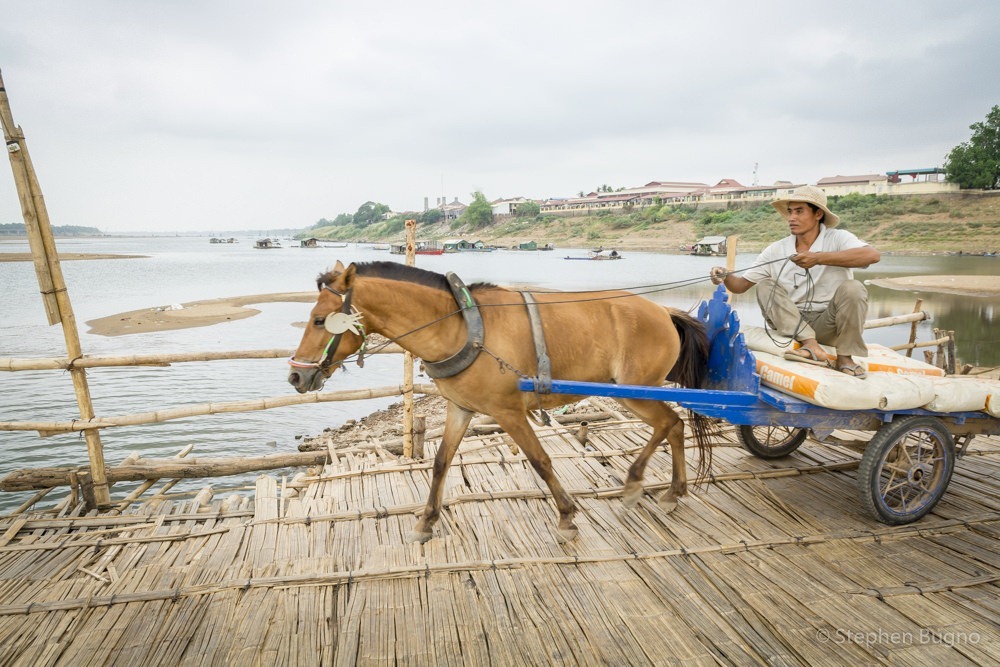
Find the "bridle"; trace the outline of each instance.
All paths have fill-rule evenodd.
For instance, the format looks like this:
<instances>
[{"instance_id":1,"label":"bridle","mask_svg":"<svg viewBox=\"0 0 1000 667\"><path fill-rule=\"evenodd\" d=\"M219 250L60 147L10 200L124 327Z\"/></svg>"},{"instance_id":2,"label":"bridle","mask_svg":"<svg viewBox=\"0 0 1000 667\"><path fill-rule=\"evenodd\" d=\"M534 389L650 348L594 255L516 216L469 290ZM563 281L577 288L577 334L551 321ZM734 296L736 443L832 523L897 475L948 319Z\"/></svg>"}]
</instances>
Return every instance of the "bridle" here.
<instances>
[{"instance_id":1,"label":"bridle","mask_svg":"<svg viewBox=\"0 0 1000 667\"><path fill-rule=\"evenodd\" d=\"M342 298L342 306L339 311L328 314L324 321L324 326L332 335L324 351L323 357L319 361L313 362L304 362L296 360L294 355L288 360L288 364L294 368L317 368L325 373L334 364L342 364L343 362L334 362L333 358L345 332L351 330L362 337L362 344L358 352L358 365L363 366L365 348L367 343L367 334L362 323L362 314L352 304L353 286L345 292L341 292L326 285L322 288Z\"/></svg>"}]
</instances>

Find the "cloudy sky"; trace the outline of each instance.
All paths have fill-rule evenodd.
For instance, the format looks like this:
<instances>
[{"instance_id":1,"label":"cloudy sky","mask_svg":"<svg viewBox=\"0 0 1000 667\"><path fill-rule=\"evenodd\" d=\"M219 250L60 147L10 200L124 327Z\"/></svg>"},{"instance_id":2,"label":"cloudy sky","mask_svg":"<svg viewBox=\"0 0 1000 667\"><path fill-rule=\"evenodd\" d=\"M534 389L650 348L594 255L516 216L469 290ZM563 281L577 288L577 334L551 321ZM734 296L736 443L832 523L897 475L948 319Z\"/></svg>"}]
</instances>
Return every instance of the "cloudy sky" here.
<instances>
[{"instance_id":1,"label":"cloudy sky","mask_svg":"<svg viewBox=\"0 0 1000 667\"><path fill-rule=\"evenodd\" d=\"M224 1L0 0L0 64L15 120L24 129L53 223L94 226L106 231L263 229L307 226L374 200L398 210L419 210L442 195L468 202L474 190L493 198L570 196L604 185L632 187L654 180L714 182L727 177L760 184L942 165L945 156L1000 100L1000 3L990 0L954 3L919 0L904 2L558 2L452 2ZM0 177L0 223L22 220L9 170Z\"/></svg>"}]
</instances>

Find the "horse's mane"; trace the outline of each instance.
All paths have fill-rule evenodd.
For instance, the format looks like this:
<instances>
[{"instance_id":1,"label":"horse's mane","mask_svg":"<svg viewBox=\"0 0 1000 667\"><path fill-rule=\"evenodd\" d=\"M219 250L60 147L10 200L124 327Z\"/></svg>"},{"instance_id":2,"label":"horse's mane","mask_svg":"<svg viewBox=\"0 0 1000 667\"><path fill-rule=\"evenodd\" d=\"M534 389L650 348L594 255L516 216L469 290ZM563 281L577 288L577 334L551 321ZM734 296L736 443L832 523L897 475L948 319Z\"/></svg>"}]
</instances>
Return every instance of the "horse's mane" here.
<instances>
[{"instance_id":1,"label":"horse's mane","mask_svg":"<svg viewBox=\"0 0 1000 667\"><path fill-rule=\"evenodd\" d=\"M439 289L451 293L448 283L444 275L427 270L391 261L355 263L356 276L375 277L390 280L394 280L413 283ZM319 289L332 283L339 274L331 271L318 275L317 284ZM495 284L478 282L470 286L471 291L480 288L495 288Z\"/></svg>"}]
</instances>

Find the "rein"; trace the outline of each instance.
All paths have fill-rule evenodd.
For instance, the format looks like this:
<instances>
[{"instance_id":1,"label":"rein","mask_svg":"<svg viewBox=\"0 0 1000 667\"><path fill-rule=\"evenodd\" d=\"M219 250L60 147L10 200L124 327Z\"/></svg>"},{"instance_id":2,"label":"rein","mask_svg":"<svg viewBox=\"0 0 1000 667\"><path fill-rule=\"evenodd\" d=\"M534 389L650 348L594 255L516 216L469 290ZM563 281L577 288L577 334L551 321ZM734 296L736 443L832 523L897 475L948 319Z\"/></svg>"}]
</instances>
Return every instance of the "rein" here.
<instances>
[{"instance_id":1,"label":"rein","mask_svg":"<svg viewBox=\"0 0 1000 667\"><path fill-rule=\"evenodd\" d=\"M531 298L529 303L528 291L523 293L524 302L479 305L466 286L458 276L449 271L445 277L459 309L443 317L420 326L387 341L384 346L461 312L467 331L467 341L461 350L452 356L437 362L422 361L428 376L435 379L447 378L459 374L471 365L485 349L484 344L485 333L480 309L486 307L526 306L530 315L534 314L538 321L533 323L533 335L536 351L541 350L545 357L544 338L539 342L540 321L537 310L539 305ZM614 288L614 291L643 290L620 295L563 300L558 303L565 304L633 297L691 285L704 281L706 277L696 277L668 283L628 288ZM323 288L343 298L343 306L339 312L352 320L352 325L365 340L357 354L357 363L362 367L367 343L367 335L360 321L360 313L351 305L352 287L344 294L324 284ZM348 326L333 335L325 349L323 358L317 362L301 362L292 357L288 361L289 365L296 368L318 368L324 371L334 364L332 359ZM783 261L788 262L788 257L755 265L760 266ZM739 269L727 273L738 273L748 269ZM346 359L336 363L343 364ZM595 290L583 290L590 293Z\"/></svg>"}]
</instances>

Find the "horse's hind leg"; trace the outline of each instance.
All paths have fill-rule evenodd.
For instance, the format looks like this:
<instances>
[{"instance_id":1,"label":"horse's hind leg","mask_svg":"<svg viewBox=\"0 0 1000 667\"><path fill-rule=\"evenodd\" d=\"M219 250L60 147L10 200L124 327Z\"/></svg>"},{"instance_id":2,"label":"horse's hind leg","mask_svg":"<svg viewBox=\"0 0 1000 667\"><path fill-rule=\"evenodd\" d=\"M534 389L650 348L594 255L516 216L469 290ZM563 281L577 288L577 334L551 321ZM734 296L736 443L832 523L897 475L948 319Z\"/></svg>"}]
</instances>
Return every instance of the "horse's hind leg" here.
<instances>
[{"instance_id":1,"label":"horse's hind leg","mask_svg":"<svg viewBox=\"0 0 1000 667\"><path fill-rule=\"evenodd\" d=\"M577 536L578 530L573 520L576 510L575 503L555 476L550 457L543 449L536 435L530 426L525 415L521 413L516 415L493 415L497 422L514 440L520 447L539 476L544 480L553 496L559 512L558 536L561 542L571 541Z\"/></svg>"},{"instance_id":2,"label":"horse's hind leg","mask_svg":"<svg viewBox=\"0 0 1000 667\"><path fill-rule=\"evenodd\" d=\"M623 502L628 506L634 506L642 496L643 490L642 482L647 464L659 444L665 439L669 442L671 448L672 468L672 478L671 487L660 496L659 503L664 511L671 512L676 506L678 497L686 494L687 487L684 444L684 423L673 409L660 401L643 401L624 399L621 403L652 427L653 432L649 440L629 469L623 493Z\"/></svg>"},{"instance_id":3,"label":"horse's hind leg","mask_svg":"<svg viewBox=\"0 0 1000 667\"><path fill-rule=\"evenodd\" d=\"M474 413L468 411L449 401L448 404L445 428L439 448L435 457L432 480L424 512L414 528L407 537L407 541L423 543L431 538L433 527L439 518L442 504L444 478Z\"/></svg>"}]
</instances>

